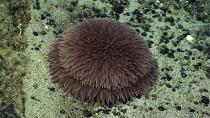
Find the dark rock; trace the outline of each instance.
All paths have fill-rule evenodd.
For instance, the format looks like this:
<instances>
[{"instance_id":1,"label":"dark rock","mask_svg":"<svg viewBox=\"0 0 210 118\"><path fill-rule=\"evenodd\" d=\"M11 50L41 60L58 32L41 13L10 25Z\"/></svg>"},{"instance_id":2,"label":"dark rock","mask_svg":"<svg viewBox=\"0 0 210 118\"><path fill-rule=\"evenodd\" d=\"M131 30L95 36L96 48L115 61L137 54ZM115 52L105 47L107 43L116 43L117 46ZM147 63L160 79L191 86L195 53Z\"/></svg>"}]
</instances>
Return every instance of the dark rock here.
<instances>
[{"instance_id":1,"label":"dark rock","mask_svg":"<svg viewBox=\"0 0 210 118\"><path fill-rule=\"evenodd\" d=\"M47 23L46 24L51 26L55 26L55 20L53 19L49 19Z\"/></svg>"},{"instance_id":2,"label":"dark rock","mask_svg":"<svg viewBox=\"0 0 210 118\"><path fill-rule=\"evenodd\" d=\"M135 9L132 13L134 13L132 14L138 17L142 17L143 15L143 11L142 13L139 9Z\"/></svg>"},{"instance_id":3,"label":"dark rock","mask_svg":"<svg viewBox=\"0 0 210 118\"><path fill-rule=\"evenodd\" d=\"M93 114L90 112L92 111L86 110L83 111L85 117L88 118L90 118Z\"/></svg>"},{"instance_id":4,"label":"dark rock","mask_svg":"<svg viewBox=\"0 0 210 118\"><path fill-rule=\"evenodd\" d=\"M103 109L102 113L103 112L105 114L109 114L111 110L109 109Z\"/></svg>"},{"instance_id":5,"label":"dark rock","mask_svg":"<svg viewBox=\"0 0 210 118\"><path fill-rule=\"evenodd\" d=\"M173 17L165 17L165 22L175 23L173 22L175 21Z\"/></svg>"},{"instance_id":6,"label":"dark rock","mask_svg":"<svg viewBox=\"0 0 210 118\"><path fill-rule=\"evenodd\" d=\"M169 84L165 85L169 88L171 88L173 87Z\"/></svg>"},{"instance_id":7,"label":"dark rock","mask_svg":"<svg viewBox=\"0 0 210 118\"><path fill-rule=\"evenodd\" d=\"M46 18L45 14L41 14L41 20L45 20Z\"/></svg>"},{"instance_id":8,"label":"dark rock","mask_svg":"<svg viewBox=\"0 0 210 118\"><path fill-rule=\"evenodd\" d=\"M63 109L61 109L60 112L60 114L65 114L65 110Z\"/></svg>"},{"instance_id":9,"label":"dark rock","mask_svg":"<svg viewBox=\"0 0 210 118\"><path fill-rule=\"evenodd\" d=\"M169 51L168 47L164 45L162 47L161 45L160 52L162 54L167 54Z\"/></svg>"},{"instance_id":10,"label":"dark rock","mask_svg":"<svg viewBox=\"0 0 210 118\"><path fill-rule=\"evenodd\" d=\"M151 48L153 43L155 42L149 40L148 42L147 40L147 44L149 48Z\"/></svg>"},{"instance_id":11,"label":"dark rock","mask_svg":"<svg viewBox=\"0 0 210 118\"><path fill-rule=\"evenodd\" d=\"M168 59L169 58L175 58L174 53L170 52L167 54Z\"/></svg>"},{"instance_id":12,"label":"dark rock","mask_svg":"<svg viewBox=\"0 0 210 118\"><path fill-rule=\"evenodd\" d=\"M162 105L158 107L158 110L163 111L165 111L165 109Z\"/></svg>"},{"instance_id":13,"label":"dark rock","mask_svg":"<svg viewBox=\"0 0 210 118\"><path fill-rule=\"evenodd\" d=\"M47 88L51 91L55 91L55 88L53 87L49 87Z\"/></svg>"},{"instance_id":14,"label":"dark rock","mask_svg":"<svg viewBox=\"0 0 210 118\"><path fill-rule=\"evenodd\" d=\"M146 14L151 10L147 8L143 10L143 13Z\"/></svg>"},{"instance_id":15,"label":"dark rock","mask_svg":"<svg viewBox=\"0 0 210 118\"><path fill-rule=\"evenodd\" d=\"M188 0L188 3L192 4L196 2L196 0Z\"/></svg>"},{"instance_id":16,"label":"dark rock","mask_svg":"<svg viewBox=\"0 0 210 118\"><path fill-rule=\"evenodd\" d=\"M147 36L147 33L146 32L142 32L141 35L143 36Z\"/></svg>"},{"instance_id":17,"label":"dark rock","mask_svg":"<svg viewBox=\"0 0 210 118\"><path fill-rule=\"evenodd\" d=\"M183 72L181 72L181 76L184 78L187 77L187 74Z\"/></svg>"},{"instance_id":18,"label":"dark rock","mask_svg":"<svg viewBox=\"0 0 210 118\"><path fill-rule=\"evenodd\" d=\"M73 6L77 6L78 2L78 0L72 0L71 3Z\"/></svg>"},{"instance_id":19,"label":"dark rock","mask_svg":"<svg viewBox=\"0 0 210 118\"><path fill-rule=\"evenodd\" d=\"M206 106L208 106L209 102L209 98L205 96L200 97L202 98L200 102L204 104Z\"/></svg>"},{"instance_id":20,"label":"dark rock","mask_svg":"<svg viewBox=\"0 0 210 118\"><path fill-rule=\"evenodd\" d=\"M121 14L124 10L124 6L120 5L116 5L116 7L115 5L113 9L116 13Z\"/></svg>"},{"instance_id":21,"label":"dark rock","mask_svg":"<svg viewBox=\"0 0 210 118\"><path fill-rule=\"evenodd\" d=\"M34 47L35 50L39 50L39 47Z\"/></svg>"},{"instance_id":22,"label":"dark rock","mask_svg":"<svg viewBox=\"0 0 210 118\"><path fill-rule=\"evenodd\" d=\"M42 35L46 35L46 32L45 31L41 31L40 34Z\"/></svg>"},{"instance_id":23,"label":"dark rock","mask_svg":"<svg viewBox=\"0 0 210 118\"><path fill-rule=\"evenodd\" d=\"M41 9L39 0L35 0L35 5L33 7L34 9L39 10Z\"/></svg>"},{"instance_id":24,"label":"dark rock","mask_svg":"<svg viewBox=\"0 0 210 118\"><path fill-rule=\"evenodd\" d=\"M38 32L34 31L33 34L34 36L38 36Z\"/></svg>"},{"instance_id":25,"label":"dark rock","mask_svg":"<svg viewBox=\"0 0 210 118\"><path fill-rule=\"evenodd\" d=\"M178 24L178 28L181 29L183 29L183 25L182 24Z\"/></svg>"},{"instance_id":26,"label":"dark rock","mask_svg":"<svg viewBox=\"0 0 210 118\"><path fill-rule=\"evenodd\" d=\"M204 50L203 49L203 46L199 45L195 45L191 47L200 51Z\"/></svg>"},{"instance_id":27,"label":"dark rock","mask_svg":"<svg viewBox=\"0 0 210 118\"><path fill-rule=\"evenodd\" d=\"M173 79L170 75L166 74L166 75L165 79L169 81Z\"/></svg>"},{"instance_id":28,"label":"dark rock","mask_svg":"<svg viewBox=\"0 0 210 118\"><path fill-rule=\"evenodd\" d=\"M191 108L190 107L189 112L195 112L195 110Z\"/></svg>"}]
</instances>

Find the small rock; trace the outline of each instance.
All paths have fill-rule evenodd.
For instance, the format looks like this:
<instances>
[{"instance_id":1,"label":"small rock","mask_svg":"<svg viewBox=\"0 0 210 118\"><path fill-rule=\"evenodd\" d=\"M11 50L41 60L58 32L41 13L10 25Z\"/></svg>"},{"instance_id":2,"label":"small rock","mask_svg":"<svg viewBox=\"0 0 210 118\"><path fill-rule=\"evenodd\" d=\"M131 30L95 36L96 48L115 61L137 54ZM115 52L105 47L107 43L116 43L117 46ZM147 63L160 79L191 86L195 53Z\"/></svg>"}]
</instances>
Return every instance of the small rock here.
<instances>
[{"instance_id":1,"label":"small rock","mask_svg":"<svg viewBox=\"0 0 210 118\"><path fill-rule=\"evenodd\" d=\"M186 101L191 102L193 101L193 96L187 96L186 99Z\"/></svg>"},{"instance_id":2,"label":"small rock","mask_svg":"<svg viewBox=\"0 0 210 118\"><path fill-rule=\"evenodd\" d=\"M92 116L93 114L88 110L84 110L83 112L85 117L88 118Z\"/></svg>"},{"instance_id":3,"label":"small rock","mask_svg":"<svg viewBox=\"0 0 210 118\"><path fill-rule=\"evenodd\" d=\"M158 110L163 111L165 111L165 108L162 106L160 106L159 105Z\"/></svg>"},{"instance_id":4,"label":"small rock","mask_svg":"<svg viewBox=\"0 0 210 118\"><path fill-rule=\"evenodd\" d=\"M177 110L181 110L181 106L177 106L175 107Z\"/></svg>"},{"instance_id":5,"label":"small rock","mask_svg":"<svg viewBox=\"0 0 210 118\"><path fill-rule=\"evenodd\" d=\"M186 38L187 41L191 42L195 39L190 35L187 35Z\"/></svg>"},{"instance_id":6,"label":"small rock","mask_svg":"<svg viewBox=\"0 0 210 118\"><path fill-rule=\"evenodd\" d=\"M202 98L201 103L202 103L206 106L208 106L209 102L209 98L205 96L202 96Z\"/></svg>"}]
</instances>

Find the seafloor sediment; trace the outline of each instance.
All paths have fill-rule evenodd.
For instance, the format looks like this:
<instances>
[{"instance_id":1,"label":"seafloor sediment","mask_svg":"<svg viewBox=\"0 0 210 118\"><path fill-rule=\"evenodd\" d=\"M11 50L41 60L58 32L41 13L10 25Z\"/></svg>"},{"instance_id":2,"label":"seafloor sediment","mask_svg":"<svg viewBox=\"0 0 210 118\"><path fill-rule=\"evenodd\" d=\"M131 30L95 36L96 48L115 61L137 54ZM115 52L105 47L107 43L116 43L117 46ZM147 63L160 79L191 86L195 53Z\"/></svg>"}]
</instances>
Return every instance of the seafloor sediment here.
<instances>
[{"instance_id":1,"label":"seafloor sediment","mask_svg":"<svg viewBox=\"0 0 210 118\"><path fill-rule=\"evenodd\" d=\"M202 118L206 118L210 117L210 107L209 102L210 96L210 56L209 19L208 17L209 13L207 0L190 0L186 1L174 0L169 1L165 0L151 0L147 1L135 0L92 0L31 0L28 5L31 19L26 28L21 35L28 44L20 53L23 57L21 65L25 62L24 71L25 74L19 77L23 85L21 88L21 94L24 99L24 110L17 112L17 116L21 117L32 118L81 118L85 117L102 118L114 117L119 118L184 118L189 117ZM104 108L82 102L75 99L63 92L56 84L52 83L51 78L49 73L48 60L49 49L54 41L73 25L88 18L112 18L131 26L141 35L145 37L148 43L149 49L158 63L159 75L157 79L157 83L149 93L141 97L135 98L131 101L111 106ZM0 90L5 83L0 82ZM0 109L0 115L5 112ZM0 93L0 102L2 97ZM7 60L10 58L4 58Z\"/></svg>"}]
</instances>

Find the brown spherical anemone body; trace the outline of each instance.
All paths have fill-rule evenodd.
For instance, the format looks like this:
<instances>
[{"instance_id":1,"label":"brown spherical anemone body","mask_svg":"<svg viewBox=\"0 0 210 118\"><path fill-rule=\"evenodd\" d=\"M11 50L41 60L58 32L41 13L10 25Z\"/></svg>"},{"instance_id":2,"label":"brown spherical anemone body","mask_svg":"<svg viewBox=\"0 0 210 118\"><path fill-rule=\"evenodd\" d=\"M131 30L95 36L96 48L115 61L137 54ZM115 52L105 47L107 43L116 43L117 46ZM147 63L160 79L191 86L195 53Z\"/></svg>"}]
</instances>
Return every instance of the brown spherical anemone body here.
<instances>
[{"instance_id":1,"label":"brown spherical anemone body","mask_svg":"<svg viewBox=\"0 0 210 118\"><path fill-rule=\"evenodd\" d=\"M157 71L156 64L151 55L147 47L145 40L140 36L130 27L118 22L114 20L106 19L90 19L75 26L69 31L65 33L62 39L56 41L50 53L49 60L50 64L50 68L53 80L61 85L65 90L75 97L89 102L94 101L102 105L106 105L106 104L129 100L130 98L144 94L153 84L155 79L154 79L157 75Z\"/></svg>"}]
</instances>

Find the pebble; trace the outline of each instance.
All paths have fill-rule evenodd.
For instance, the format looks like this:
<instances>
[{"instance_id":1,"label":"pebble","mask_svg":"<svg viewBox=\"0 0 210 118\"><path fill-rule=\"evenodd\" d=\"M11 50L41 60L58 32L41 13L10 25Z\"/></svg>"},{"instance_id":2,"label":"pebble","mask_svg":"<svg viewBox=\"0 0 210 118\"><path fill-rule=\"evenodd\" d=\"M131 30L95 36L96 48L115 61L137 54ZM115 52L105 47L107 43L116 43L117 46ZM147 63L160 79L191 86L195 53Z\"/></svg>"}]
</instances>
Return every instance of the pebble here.
<instances>
[{"instance_id":1,"label":"pebble","mask_svg":"<svg viewBox=\"0 0 210 118\"><path fill-rule=\"evenodd\" d=\"M162 106L160 106L159 105L158 110L163 111L165 111L165 108Z\"/></svg>"},{"instance_id":2,"label":"pebble","mask_svg":"<svg viewBox=\"0 0 210 118\"><path fill-rule=\"evenodd\" d=\"M38 32L34 31L33 34L34 36L38 36Z\"/></svg>"},{"instance_id":3,"label":"pebble","mask_svg":"<svg viewBox=\"0 0 210 118\"><path fill-rule=\"evenodd\" d=\"M92 111L86 110L83 111L85 117L88 118L90 118L93 114L90 112Z\"/></svg>"},{"instance_id":4,"label":"pebble","mask_svg":"<svg viewBox=\"0 0 210 118\"><path fill-rule=\"evenodd\" d=\"M177 110L181 110L181 106L177 106L175 107Z\"/></svg>"},{"instance_id":5,"label":"pebble","mask_svg":"<svg viewBox=\"0 0 210 118\"><path fill-rule=\"evenodd\" d=\"M167 54L169 51L168 47L164 45L160 48L160 53L163 54Z\"/></svg>"},{"instance_id":6,"label":"pebble","mask_svg":"<svg viewBox=\"0 0 210 118\"><path fill-rule=\"evenodd\" d=\"M124 11L124 7L121 5L116 5L113 9L116 13L120 14Z\"/></svg>"},{"instance_id":7,"label":"pebble","mask_svg":"<svg viewBox=\"0 0 210 118\"><path fill-rule=\"evenodd\" d=\"M191 42L195 39L190 35L187 35L186 38L187 41Z\"/></svg>"},{"instance_id":8,"label":"pebble","mask_svg":"<svg viewBox=\"0 0 210 118\"><path fill-rule=\"evenodd\" d=\"M49 27L47 25L43 28L48 29L49 29Z\"/></svg>"},{"instance_id":9,"label":"pebble","mask_svg":"<svg viewBox=\"0 0 210 118\"><path fill-rule=\"evenodd\" d=\"M204 96L200 97L202 98L201 103L203 103L205 106L209 106L208 105L210 102L208 97Z\"/></svg>"},{"instance_id":10,"label":"pebble","mask_svg":"<svg viewBox=\"0 0 210 118\"><path fill-rule=\"evenodd\" d=\"M193 96L187 96L186 99L186 101L191 102L193 101Z\"/></svg>"}]
</instances>

